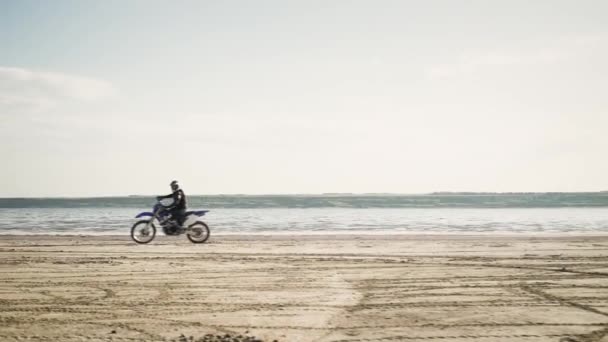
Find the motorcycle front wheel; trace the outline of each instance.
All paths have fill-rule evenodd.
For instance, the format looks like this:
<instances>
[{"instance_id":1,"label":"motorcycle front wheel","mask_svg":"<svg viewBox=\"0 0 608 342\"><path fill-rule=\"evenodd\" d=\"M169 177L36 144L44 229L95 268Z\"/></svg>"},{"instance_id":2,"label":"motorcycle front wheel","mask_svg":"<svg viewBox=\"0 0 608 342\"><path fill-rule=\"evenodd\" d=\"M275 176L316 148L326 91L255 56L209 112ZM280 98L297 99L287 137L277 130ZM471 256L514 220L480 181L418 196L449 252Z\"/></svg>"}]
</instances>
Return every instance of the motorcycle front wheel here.
<instances>
[{"instance_id":1,"label":"motorcycle front wheel","mask_svg":"<svg viewBox=\"0 0 608 342\"><path fill-rule=\"evenodd\" d=\"M188 227L187 238L193 243L203 243L208 240L210 236L210 232L209 228L205 222L198 221Z\"/></svg>"},{"instance_id":2,"label":"motorcycle front wheel","mask_svg":"<svg viewBox=\"0 0 608 342\"><path fill-rule=\"evenodd\" d=\"M149 221L145 220L142 220L137 222L132 226L131 231L131 237L135 242L140 244L144 244L148 243L154 239L156 233L156 229L153 223L148 224Z\"/></svg>"}]
</instances>

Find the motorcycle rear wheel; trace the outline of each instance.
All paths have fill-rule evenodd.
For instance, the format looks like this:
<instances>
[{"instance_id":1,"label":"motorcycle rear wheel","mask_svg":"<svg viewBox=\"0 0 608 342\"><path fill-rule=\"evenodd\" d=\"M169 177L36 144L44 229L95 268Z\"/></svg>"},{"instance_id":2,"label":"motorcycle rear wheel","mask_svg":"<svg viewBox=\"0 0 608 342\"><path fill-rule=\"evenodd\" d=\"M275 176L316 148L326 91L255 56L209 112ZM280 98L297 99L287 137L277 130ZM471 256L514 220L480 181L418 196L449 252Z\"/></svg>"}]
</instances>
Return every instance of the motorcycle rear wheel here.
<instances>
[{"instance_id":1,"label":"motorcycle rear wheel","mask_svg":"<svg viewBox=\"0 0 608 342\"><path fill-rule=\"evenodd\" d=\"M148 228L148 220L142 220L137 222L132 226L131 231L131 237L135 242L140 244L144 244L148 243L154 239L156 233L156 229L153 223L150 223Z\"/></svg>"},{"instance_id":2,"label":"motorcycle rear wheel","mask_svg":"<svg viewBox=\"0 0 608 342\"><path fill-rule=\"evenodd\" d=\"M188 233L186 234L189 240L193 243L203 243L208 240L210 236L210 232L209 228L205 222L198 221L188 227Z\"/></svg>"}]
</instances>

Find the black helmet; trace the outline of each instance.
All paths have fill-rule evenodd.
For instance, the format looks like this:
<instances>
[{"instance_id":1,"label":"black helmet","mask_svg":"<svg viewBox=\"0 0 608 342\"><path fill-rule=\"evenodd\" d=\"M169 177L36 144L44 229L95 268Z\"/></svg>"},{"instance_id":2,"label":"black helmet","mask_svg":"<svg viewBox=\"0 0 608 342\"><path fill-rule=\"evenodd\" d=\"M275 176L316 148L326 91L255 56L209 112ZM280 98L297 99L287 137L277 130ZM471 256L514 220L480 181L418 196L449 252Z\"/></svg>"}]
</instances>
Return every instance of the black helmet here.
<instances>
[{"instance_id":1,"label":"black helmet","mask_svg":"<svg viewBox=\"0 0 608 342\"><path fill-rule=\"evenodd\" d=\"M170 185L173 190L177 190L179 187L177 180L173 180L170 184Z\"/></svg>"}]
</instances>

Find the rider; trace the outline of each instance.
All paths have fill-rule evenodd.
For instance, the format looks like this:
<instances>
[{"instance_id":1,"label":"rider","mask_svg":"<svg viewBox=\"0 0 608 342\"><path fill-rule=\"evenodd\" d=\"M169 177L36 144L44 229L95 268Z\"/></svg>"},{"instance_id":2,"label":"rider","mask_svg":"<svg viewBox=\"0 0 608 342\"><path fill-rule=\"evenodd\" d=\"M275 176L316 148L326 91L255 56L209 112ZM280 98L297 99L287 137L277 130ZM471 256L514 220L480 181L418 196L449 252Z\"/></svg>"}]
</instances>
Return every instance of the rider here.
<instances>
[{"instance_id":1,"label":"rider","mask_svg":"<svg viewBox=\"0 0 608 342\"><path fill-rule=\"evenodd\" d=\"M187 202L186 201L186 197L183 191L179 186L177 181L173 180L170 184L172 190L171 194L164 196L157 196L157 200L169 198L173 198L173 203L169 207L170 214L172 219L176 221L179 226L182 226L182 221L185 215Z\"/></svg>"}]
</instances>

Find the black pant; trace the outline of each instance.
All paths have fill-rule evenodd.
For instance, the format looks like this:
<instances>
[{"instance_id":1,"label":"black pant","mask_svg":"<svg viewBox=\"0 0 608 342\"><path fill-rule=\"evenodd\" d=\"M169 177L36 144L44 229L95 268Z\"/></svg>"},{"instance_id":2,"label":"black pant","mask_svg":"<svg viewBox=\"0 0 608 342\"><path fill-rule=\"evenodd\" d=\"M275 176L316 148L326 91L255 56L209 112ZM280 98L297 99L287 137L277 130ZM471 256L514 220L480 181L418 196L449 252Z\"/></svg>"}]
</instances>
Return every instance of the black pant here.
<instances>
[{"instance_id":1,"label":"black pant","mask_svg":"<svg viewBox=\"0 0 608 342\"><path fill-rule=\"evenodd\" d=\"M178 208L174 208L170 210L171 217L181 226L183 224L183 220L185 215L186 210L184 209Z\"/></svg>"}]
</instances>

